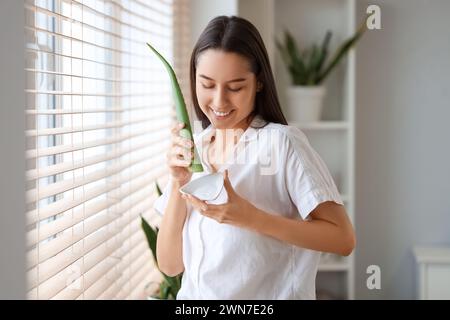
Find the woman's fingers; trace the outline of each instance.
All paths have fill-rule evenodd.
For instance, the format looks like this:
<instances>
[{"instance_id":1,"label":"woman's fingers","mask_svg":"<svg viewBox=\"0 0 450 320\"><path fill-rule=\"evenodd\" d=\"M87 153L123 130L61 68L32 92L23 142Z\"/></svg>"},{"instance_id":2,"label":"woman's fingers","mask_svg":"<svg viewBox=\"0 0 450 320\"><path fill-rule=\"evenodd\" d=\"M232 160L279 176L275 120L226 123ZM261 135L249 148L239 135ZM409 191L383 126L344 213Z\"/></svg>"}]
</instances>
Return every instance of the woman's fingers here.
<instances>
[{"instance_id":1,"label":"woman's fingers","mask_svg":"<svg viewBox=\"0 0 450 320\"><path fill-rule=\"evenodd\" d=\"M191 195L183 195L183 199L184 198L190 201L196 209L202 211L206 211L208 208L207 204L199 199Z\"/></svg>"},{"instance_id":2,"label":"woman's fingers","mask_svg":"<svg viewBox=\"0 0 450 320\"><path fill-rule=\"evenodd\" d=\"M176 122L178 123L173 124L171 128L172 137L172 141L174 145L179 145L187 148L191 148L194 146L192 141L179 135L179 131L184 127L185 127L185 124L181 122Z\"/></svg>"},{"instance_id":3,"label":"woman's fingers","mask_svg":"<svg viewBox=\"0 0 450 320\"><path fill-rule=\"evenodd\" d=\"M166 155L167 163L169 168L171 172L172 177L183 184L189 181L192 174L188 169L192 162L193 157L190 145L190 139L185 139L180 136L180 130L184 128L185 124L181 122L174 122L171 127L171 145Z\"/></svg>"},{"instance_id":4,"label":"woman's fingers","mask_svg":"<svg viewBox=\"0 0 450 320\"><path fill-rule=\"evenodd\" d=\"M191 149L193 146L193 144L191 140L184 138L180 136L175 135L172 139L172 143L173 145L177 145L183 147L187 149Z\"/></svg>"},{"instance_id":5,"label":"woman's fingers","mask_svg":"<svg viewBox=\"0 0 450 320\"><path fill-rule=\"evenodd\" d=\"M174 123L171 127L171 130L172 134L176 135L184 126L186 124L179 122Z\"/></svg>"},{"instance_id":6,"label":"woman's fingers","mask_svg":"<svg viewBox=\"0 0 450 320\"><path fill-rule=\"evenodd\" d=\"M172 126L172 142L171 149L169 153L168 157L175 155L177 158L181 158L185 160L193 159L192 151L191 150L193 146L193 142L191 140L181 137L178 133L181 128L184 127L184 123L179 123Z\"/></svg>"},{"instance_id":7,"label":"woman's fingers","mask_svg":"<svg viewBox=\"0 0 450 320\"><path fill-rule=\"evenodd\" d=\"M191 151L187 149L177 146L172 147L172 148L170 153L172 157L174 157L177 159L181 159L189 161L193 158L193 155Z\"/></svg>"},{"instance_id":8,"label":"woman's fingers","mask_svg":"<svg viewBox=\"0 0 450 320\"><path fill-rule=\"evenodd\" d=\"M172 135L172 144L170 149L166 157L168 160L169 166L176 167L174 166L188 167L192 161L193 155L192 149L193 145L192 141L188 139L184 138L179 135L179 131L186 125L180 122L177 122L172 125L171 129Z\"/></svg>"},{"instance_id":9,"label":"woman's fingers","mask_svg":"<svg viewBox=\"0 0 450 320\"><path fill-rule=\"evenodd\" d=\"M189 161L181 159L177 159L172 157L173 158L170 158L168 163L169 167L185 167L185 168L190 166L191 162L192 161Z\"/></svg>"}]
</instances>

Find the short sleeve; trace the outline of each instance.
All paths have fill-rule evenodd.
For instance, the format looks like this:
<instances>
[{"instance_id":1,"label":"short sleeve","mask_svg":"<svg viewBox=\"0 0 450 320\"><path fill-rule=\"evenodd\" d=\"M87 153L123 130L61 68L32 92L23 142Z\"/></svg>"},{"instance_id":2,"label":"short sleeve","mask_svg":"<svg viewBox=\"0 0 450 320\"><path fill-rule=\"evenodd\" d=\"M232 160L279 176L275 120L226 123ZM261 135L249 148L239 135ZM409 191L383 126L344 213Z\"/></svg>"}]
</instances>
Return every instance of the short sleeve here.
<instances>
[{"instance_id":1,"label":"short sleeve","mask_svg":"<svg viewBox=\"0 0 450 320\"><path fill-rule=\"evenodd\" d=\"M286 162L285 173L286 185L290 198L296 206L302 218L306 219L313 210L320 204L327 201L332 201L342 205L343 203L338 190L332 177L326 165L319 155L311 146L307 138L300 129L293 127L288 127L285 144L286 149Z\"/></svg>"},{"instance_id":2,"label":"short sleeve","mask_svg":"<svg viewBox=\"0 0 450 320\"><path fill-rule=\"evenodd\" d=\"M163 215L169 199L172 182L172 178L170 176L169 179L166 185L162 191L162 195L157 198L154 203L153 207L158 214Z\"/></svg>"}]
</instances>

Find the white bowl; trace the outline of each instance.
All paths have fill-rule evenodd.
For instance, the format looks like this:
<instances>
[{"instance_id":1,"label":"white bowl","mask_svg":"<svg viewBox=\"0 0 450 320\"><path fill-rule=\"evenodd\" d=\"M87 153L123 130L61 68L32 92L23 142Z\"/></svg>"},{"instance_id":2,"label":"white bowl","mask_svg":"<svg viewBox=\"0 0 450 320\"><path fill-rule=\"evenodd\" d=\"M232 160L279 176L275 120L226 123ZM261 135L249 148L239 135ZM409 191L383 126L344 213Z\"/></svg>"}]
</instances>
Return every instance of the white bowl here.
<instances>
[{"instance_id":1,"label":"white bowl","mask_svg":"<svg viewBox=\"0 0 450 320\"><path fill-rule=\"evenodd\" d=\"M179 189L182 194L188 194L192 195L201 200L208 201L211 203L211 201L217 202L218 201L227 201L224 197L224 192L226 195L226 191L224 187L224 179L222 173L214 173L203 176L188 183L184 185Z\"/></svg>"}]
</instances>

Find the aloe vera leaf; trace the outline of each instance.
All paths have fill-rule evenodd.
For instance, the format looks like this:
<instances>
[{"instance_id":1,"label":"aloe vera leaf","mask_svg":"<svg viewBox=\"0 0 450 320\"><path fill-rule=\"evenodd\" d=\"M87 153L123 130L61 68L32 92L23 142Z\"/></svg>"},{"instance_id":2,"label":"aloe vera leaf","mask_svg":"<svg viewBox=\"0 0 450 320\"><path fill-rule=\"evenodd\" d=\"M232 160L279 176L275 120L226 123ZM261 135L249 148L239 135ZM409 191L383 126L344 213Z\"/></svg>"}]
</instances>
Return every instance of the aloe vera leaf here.
<instances>
[{"instance_id":1,"label":"aloe vera leaf","mask_svg":"<svg viewBox=\"0 0 450 320\"><path fill-rule=\"evenodd\" d=\"M159 186L157 181L155 181L155 185L156 191L158 196L161 196L162 194L162 192Z\"/></svg>"},{"instance_id":2,"label":"aloe vera leaf","mask_svg":"<svg viewBox=\"0 0 450 320\"><path fill-rule=\"evenodd\" d=\"M326 60L328 53L328 49L330 41L332 36L332 32L328 30L326 34L323 42L321 48L321 54L320 59L317 66L317 72L319 73L321 70L323 65Z\"/></svg>"},{"instance_id":3,"label":"aloe vera leaf","mask_svg":"<svg viewBox=\"0 0 450 320\"><path fill-rule=\"evenodd\" d=\"M326 78L328 74L329 74L345 55L353 46L359 39L364 33L367 30L366 21L365 19L354 35L342 44L336 52L330 62L321 75L317 78L317 83L319 83L324 79Z\"/></svg>"},{"instance_id":4,"label":"aloe vera leaf","mask_svg":"<svg viewBox=\"0 0 450 320\"><path fill-rule=\"evenodd\" d=\"M302 61L302 58L296 45L296 43L293 37L288 30L285 30L285 42L287 50L288 51L290 56L291 56L293 68L294 67L303 77L306 73L306 69L304 61Z\"/></svg>"},{"instance_id":5,"label":"aloe vera leaf","mask_svg":"<svg viewBox=\"0 0 450 320\"><path fill-rule=\"evenodd\" d=\"M309 62L307 68L308 74L307 81L307 85L315 85L315 81L316 75L317 66L320 60L320 51L318 47L314 44L311 51L310 50Z\"/></svg>"},{"instance_id":6,"label":"aloe vera leaf","mask_svg":"<svg viewBox=\"0 0 450 320\"><path fill-rule=\"evenodd\" d=\"M172 67L162 55L148 43L147 44L148 46L156 55L163 63L168 73L171 80L173 97L175 102L175 106L177 118L178 122L183 122L186 126L180 130L180 135L185 138L189 139L193 141L192 129L190 124L189 117L186 107L182 92L179 85L176 75ZM203 168L199 158L197 150L194 145L193 149L194 151L194 157L189 168L192 172L202 172Z\"/></svg>"}]
</instances>

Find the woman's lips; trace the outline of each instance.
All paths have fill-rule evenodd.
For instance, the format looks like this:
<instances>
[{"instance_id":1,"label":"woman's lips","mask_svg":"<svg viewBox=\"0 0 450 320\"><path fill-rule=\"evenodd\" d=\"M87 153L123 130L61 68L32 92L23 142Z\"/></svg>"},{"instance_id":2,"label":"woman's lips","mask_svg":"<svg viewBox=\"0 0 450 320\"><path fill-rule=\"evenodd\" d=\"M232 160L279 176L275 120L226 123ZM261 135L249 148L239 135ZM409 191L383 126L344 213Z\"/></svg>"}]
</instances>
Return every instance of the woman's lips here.
<instances>
[{"instance_id":1,"label":"woman's lips","mask_svg":"<svg viewBox=\"0 0 450 320\"><path fill-rule=\"evenodd\" d=\"M216 119L221 120L228 118L234 111L234 109L231 110L226 112L220 112L215 110L211 108L210 108Z\"/></svg>"}]
</instances>

